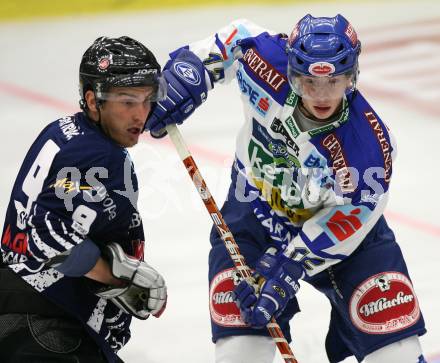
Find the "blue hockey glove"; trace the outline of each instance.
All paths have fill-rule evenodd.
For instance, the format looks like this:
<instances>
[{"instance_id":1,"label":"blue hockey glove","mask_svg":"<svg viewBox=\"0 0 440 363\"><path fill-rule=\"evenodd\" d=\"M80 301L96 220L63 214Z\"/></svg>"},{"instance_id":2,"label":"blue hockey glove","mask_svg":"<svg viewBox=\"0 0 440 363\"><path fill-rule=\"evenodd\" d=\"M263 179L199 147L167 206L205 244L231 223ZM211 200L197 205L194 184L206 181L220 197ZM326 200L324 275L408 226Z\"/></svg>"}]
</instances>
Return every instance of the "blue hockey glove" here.
<instances>
[{"instance_id":1,"label":"blue hockey glove","mask_svg":"<svg viewBox=\"0 0 440 363\"><path fill-rule=\"evenodd\" d=\"M262 257L257 261L256 272L251 280L246 279L241 281L234 290L234 294L236 302L240 310L243 320L248 324L256 328L261 328L267 325L272 317L278 317L286 307L289 300L294 297L299 288L298 280L302 278L305 273L301 265L287 257L281 252L272 247L268 249ZM255 282L260 275L267 279L263 284L260 291L258 293L258 287Z\"/></svg>"},{"instance_id":2,"label":"blue hockey glove","mask_svg":"<svg viewBox=\"0 0 440 363\"><path fill-rule=\"evenodd\" d=\"M145 129L155 138L160 138L166 135L165 126L169 124L180 124L190 116L194 110L206 100L208 91L213 87L210 77L201 60L192 52L186 49L182 49L175 54L172 54L172 58L167 63L164 68L163 74L167 83L167 95L166 99L157 103L147 120Z\"/></svg>"}]
</instances>

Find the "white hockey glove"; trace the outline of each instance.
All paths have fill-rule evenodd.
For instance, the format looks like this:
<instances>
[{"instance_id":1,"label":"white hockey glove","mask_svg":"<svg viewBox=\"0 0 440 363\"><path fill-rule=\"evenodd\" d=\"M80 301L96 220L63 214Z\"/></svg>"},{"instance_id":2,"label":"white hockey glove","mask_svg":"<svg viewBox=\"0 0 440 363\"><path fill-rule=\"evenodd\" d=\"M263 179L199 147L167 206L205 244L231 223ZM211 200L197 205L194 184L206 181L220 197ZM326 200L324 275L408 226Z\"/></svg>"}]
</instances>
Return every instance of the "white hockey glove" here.
<instances>
[{"instance_id":1,"label":"white hockey glove","mask_svg":"<svg viewBox=\"0 0 440 363\"><path fill-rule=\"evenodd\" d=\"M127 282L127 286L119 287L109 286L98 291L97 295L103 298L110 300L123 311L140 319L147 319L151 313L158 318L165 308L167 296L167 291L164 279L156 270L143 261L140 261L126 254L118 243L112 243L104 249L103 254L109 263L113 276Z\"/></svg>"}]
</instances>

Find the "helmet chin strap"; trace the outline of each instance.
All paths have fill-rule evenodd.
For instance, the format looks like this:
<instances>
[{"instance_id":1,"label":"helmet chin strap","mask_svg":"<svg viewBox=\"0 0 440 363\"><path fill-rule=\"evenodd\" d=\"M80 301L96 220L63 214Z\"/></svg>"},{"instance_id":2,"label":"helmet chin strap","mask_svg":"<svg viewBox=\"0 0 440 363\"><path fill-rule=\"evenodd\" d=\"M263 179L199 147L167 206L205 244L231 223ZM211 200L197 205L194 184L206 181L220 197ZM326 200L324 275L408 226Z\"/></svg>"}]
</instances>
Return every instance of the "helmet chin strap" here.
<instances>
[{"instance_id":1,"label":"helmet chin strap","mask_svg":"<svg viewBox=\"0 0 440 363\"><path fill-rule=\"evenodd\" d=\"M96 93L94 91L94 94L96 102L96 108L98 115L98 120L95 120L89 115L90 109L88 106L86 101L81 101L85 106L83 109L84 111L97 127L105 134L106 134L102 126L101 122L102 118L101 113L101 108L103 103L104 102L96 97Z\"/></svg>"},{"instance_id":2,"label":"helmet chin strap","mask_svg":"<svg viewBox=\"0 0 440 363\"><path fill-rule=\"evenodd\" d=\"M97 110L98 114L98 119L97 123L100 128L102 129L101 124L101 111L100 109L102 105L102 101L101 100L97 100L96 105Z\"/></svg>"}]
</instances>

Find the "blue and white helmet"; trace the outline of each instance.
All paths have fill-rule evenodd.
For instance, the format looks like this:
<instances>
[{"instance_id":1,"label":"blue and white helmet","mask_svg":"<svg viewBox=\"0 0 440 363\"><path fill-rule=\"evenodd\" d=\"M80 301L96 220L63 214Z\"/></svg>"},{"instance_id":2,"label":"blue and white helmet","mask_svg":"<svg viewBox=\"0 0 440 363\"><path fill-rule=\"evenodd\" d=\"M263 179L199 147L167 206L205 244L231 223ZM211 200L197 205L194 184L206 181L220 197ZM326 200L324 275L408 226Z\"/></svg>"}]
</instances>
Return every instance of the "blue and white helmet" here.
<instances>
[{"instance_id":1,"label":"blue and white helmet","mask_svg":"<svg viewBox=\"0 0 440 363\"><path fill-rule=\"evenodd\" d=\"M332 77L344 74L352 77L351 82L351 90L355 89L356 82L358 71L358 59L361 49L361 44L353 27L343 16L339 14L332 18L326 17L314 17L308 14L299 21L292 32L287 43L289 82L296 93L294 81L296 77L300 76L321 77Z\"/></svg>"}]
</instances>

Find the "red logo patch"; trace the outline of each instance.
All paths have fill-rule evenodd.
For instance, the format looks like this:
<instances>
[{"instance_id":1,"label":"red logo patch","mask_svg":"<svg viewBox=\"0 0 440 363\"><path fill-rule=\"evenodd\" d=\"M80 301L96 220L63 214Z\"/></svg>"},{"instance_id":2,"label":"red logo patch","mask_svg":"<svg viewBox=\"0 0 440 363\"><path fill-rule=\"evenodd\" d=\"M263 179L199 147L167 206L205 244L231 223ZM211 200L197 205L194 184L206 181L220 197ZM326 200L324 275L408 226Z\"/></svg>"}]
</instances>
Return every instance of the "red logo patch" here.
<instances>
[{"instance_id":1,"label":"red logo patch","mask_svg":"<svg viewBox=\"0 0 440 363\"><path fill-rule=\"evenodd\" d=\"M131 241L132 249L133 253L133 257L140 261L144 261L144 249L145 243L143 240L137 239Z\"/></svg>"},{"instance_id":2,"label":"red logo patch","mask_svg":"<svg viewBox=\"0 0 440 363\"><path fill-rule=\"evenodd\" d=\"M333 64L326 62L318 62L310 65L308 71L309 69L309 73L315 76L321 77L324 76L328 76L331 74L335 72L335 68Z\"/></svg>"},{"instance_id":3,"label":"red logo patch","mask_svg":"<svg viewBox=\"0 0 440 363\"><path fill-rule=\"evenodd\" d=\"M416 296L410 281L403 273L391 271L393 272L386 272L375 275L366 280L355 289L350 301L350 316L353 323L358 329L366 333L373 334L384 334L396 332L407 328L415 324L420 319L420 310Z\"/></svg>"},{"instance_id":4,"label":"red logo patch","mask_svg":"<svg viewBox=\"0 0 440 363\"><path fill-rule=\"evenodd\" d=\"M108 68L110 64L110 61L108 57L104 57L100 59L98 63L98 66L100 70L104 70Z\"/></svg>"},{"instance_id":5,"label":"red logo patch","mask_svg":"<svg viewBox=\"0 0 440 363\"><path fill-rule=\"evenodd\" d=\"M336 237L339 241L343 241L351 236L358 230L363 226L360 220L356 215L362 211L358 208L351 211L349 215L345 215L342 211L337 211L329 220L326 224L330 230Z\"/></svg>"},{"instance_id":6,"label":"red logo patch","mask_svg":"<svg viewBox=\"0 0 440 363\"><path fill-rule=\"evenodd\" d=\"M12 239L11 232L11 227L12 226L8 225L0 243L16 253L25 255L29 256L31 255L29 251L28 250L28 239L26 234L24 233L17 233Z\"/></svg>"},{"instance_id":7,"label":"red logo patch","mask_svg":"<svg viewBox=\"0 0 440 363\"><path fill-rule=\"evenodd\" d=\"M234 282L235 276L235 269L231 268L218 273L212 280L210 288L210 307L211 319L218 325L230 327L242 327L247 326L240 317L240 311L232 297L232 292L235 286Z\"/></svg>"},{"instance_id":8,"label":"red logo patch","mask_svg":"<svg viewBox=\"0 0 440 363\"><path fill-rule=\"evenodd\" d=\"M264 111L266 112L269 108L270 104L269 103L268 98L262 98L259 100L258 107L259 107Z\"/></svg>"},{"instance_id":9,"label":"red logo patch","mask_svg":"<svg viewBox=\"0 0 440 363\"><path fill-rule=\"evenodd\" d=\"M355 30L354 29L351 24L348 24L347 28L345 30L345 35L349 38L351 43L352 43L353 47L355 47L358 41L357 34Z\"/></svg>"}]
</instances>

